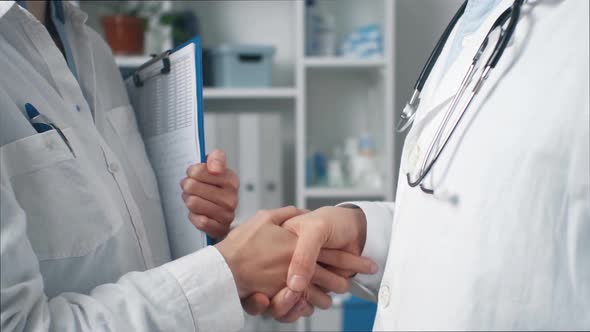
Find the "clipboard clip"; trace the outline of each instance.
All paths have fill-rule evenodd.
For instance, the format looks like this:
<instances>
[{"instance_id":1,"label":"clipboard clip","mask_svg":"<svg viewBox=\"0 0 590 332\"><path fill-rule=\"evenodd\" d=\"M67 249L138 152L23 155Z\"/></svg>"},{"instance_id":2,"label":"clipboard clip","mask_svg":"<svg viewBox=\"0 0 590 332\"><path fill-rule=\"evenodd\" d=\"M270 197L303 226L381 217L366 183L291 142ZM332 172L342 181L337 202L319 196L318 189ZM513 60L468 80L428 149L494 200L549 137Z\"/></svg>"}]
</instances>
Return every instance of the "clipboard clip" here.
<instances>
[{"instance_id":1,"label":"clipboard clip","mask_svg":"<svg viewBox=\"0 0 590 332\"><path fill-rule=\"evenodd\" d=\"M170 50L168 50L155 57L139 67L133 75L133 81L136 87L140 87L144 86L145 82L150 79L160 75L169 74L171 71L171 64L169 56L173 52ZM140 72L145 69L161 61L162 63L162 67L160 71L150 76L145 77L141 77Z\"/></svg>"}]
</instances>

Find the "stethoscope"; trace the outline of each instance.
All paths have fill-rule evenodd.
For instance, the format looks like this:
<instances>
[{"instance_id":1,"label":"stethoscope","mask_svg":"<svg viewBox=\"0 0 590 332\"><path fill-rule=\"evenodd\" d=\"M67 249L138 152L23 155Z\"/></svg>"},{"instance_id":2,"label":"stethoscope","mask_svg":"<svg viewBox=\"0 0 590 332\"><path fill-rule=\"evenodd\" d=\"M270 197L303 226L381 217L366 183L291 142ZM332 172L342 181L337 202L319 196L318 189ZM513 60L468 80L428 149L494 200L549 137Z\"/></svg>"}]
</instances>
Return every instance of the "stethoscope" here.
<instances>
[{"instance_id":1,"label":"stethoscope","mask_svg":"<svg viewBox=\"0 0 590 332\"><path fill-rule=\"evenodd\" d=\"M425 187L423 182L444 149L462 117L488 77L492 69L496 66L508 44L515 30L524 0L515 0L510 8L506 9L496 20L484 39L472 60L472 62L462 80L457 92L451 101L422 161L417 178L412 180L409 171L406 176L409 187L415 187L419 185L422 191L428 194L434 194L434 190ZM404 108L400 117L400 122L397 128L397 132L403 132L413 123L420 100L420 94L449 36L465 10L468 1L465 1L453 17L427 60L415 85L413 94ZM488 58L482 71L465 104L454 121L450 130L436 151L435 149L454 111L476 72L477 65L488 43L490 34L497 28L501 28L500 36L491 54ZM508 20L506 27L504 26Z\"/></svg>"}]
</instances>

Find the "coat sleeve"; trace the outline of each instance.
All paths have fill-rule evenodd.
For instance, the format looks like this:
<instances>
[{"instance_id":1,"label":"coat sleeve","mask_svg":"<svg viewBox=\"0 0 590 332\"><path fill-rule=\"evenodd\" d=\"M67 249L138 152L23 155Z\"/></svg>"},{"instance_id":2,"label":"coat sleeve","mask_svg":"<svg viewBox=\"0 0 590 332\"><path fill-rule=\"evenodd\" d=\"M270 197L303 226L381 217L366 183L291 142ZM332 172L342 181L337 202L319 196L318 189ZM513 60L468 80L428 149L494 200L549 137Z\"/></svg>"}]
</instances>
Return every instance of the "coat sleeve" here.
<instances>
[{"instance_id":1,"label":"coat sleeve","mask_svg":"<svg viewBox=\"0 0 590 332\"><path fill-rule=\"evenodd\" d=\"M7 332L18 331L236 331L243 325L243 314L232 274L221 255L213 246L145 272L133 272L123 275L116 283L99 285L88 294L66 293L50 298L44 293L44 284L37 259L26 233L26 215L19 205L10 186L2 174L0 209L1 230L0 237L1 286L0 295L1 303L0 330Z\"/></svg>"},{"instance_id":2,"label":"coat sleeve","mask_svg":"<svg viewBox=\"0 0 590 332\"><path fill-rule=\"evenodd\" d=\"M388 254L391 237L391 231L395 204L392 202L350 202L341 204L338 206L351 207L357 207L361 209L365 215L367 226L366 239L362 254L377 263L379 269L377 273L372 275L357 274L352 281L352 292L356 295L369 300L376 301L379 288L381 283Z\"/></svg>"}]
</instances>

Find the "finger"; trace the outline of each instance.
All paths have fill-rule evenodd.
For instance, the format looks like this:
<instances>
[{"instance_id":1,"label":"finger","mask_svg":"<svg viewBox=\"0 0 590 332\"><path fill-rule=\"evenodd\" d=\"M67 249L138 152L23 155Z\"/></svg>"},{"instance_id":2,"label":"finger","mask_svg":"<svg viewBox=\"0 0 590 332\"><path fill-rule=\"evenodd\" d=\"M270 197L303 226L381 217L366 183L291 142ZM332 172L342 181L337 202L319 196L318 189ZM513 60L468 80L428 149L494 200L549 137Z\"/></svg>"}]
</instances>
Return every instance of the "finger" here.
<instances>
[{"instance_id":1,"label":"finger","mask_svg":"<svg viewBox=\"0 0 590 332\"><path fill-rule=\"evenodd\" d=\"M312 315L314 311L314 308L304 300L300 300L292 310L284 316L277 319L279 321L285 323L290 323L295 321L302 316L306 316L307 317Z\"/></svg>"},{"instance_id":2,"label":"finger","mask_svg":"<svg viewBox=\"0 0 590 332\"><path fill-rule=\"evenodd\" d=\"M316 285L317 288L321 291L325 293L329 293L330 292L329 290L322 287Z\"/></svg>"},{"instance_id":3,"label":"finger","mask_svg":"<svg viewBox=\"0 0 590 332\"><path fill-rule=\"evenodd\" d=\"M313 306L312 305L308 305L304 311L302 312L302 316L306 317L310 317L314 312L315 310Z\"/></svg>"},{"instance_id":4,"label":"finger","mask_svg":"<svg viewBox=\"0 0 590 332\"><path fill-rule=\"evenodd\" d=\"M356 274L356 272L335 268L331 266L325 266L325 269L329 271L346 279L348 279L352 277Z\"/></svg>"},{"instance_id":5,"label":"finger","mask_svg":"<svg viewBox=\"0 0 590 332\"><path fill-rule=\"evenodd\" d=\"M263 221L272 223L276 225L280 225L284 222L290 219L300 215L303 213L302 211L293 206L288 206L280 208L271 210L261 210L257 213L256 218Z\"/></svg>"},{"instance_id":6,"label":"finger","mask_svg":"<svg viewBox=\"0 0 590 332\"><path fill-rule=\"evenodd\" d=\"M322 309L327 309L331 307L332 303L332 297L327 294L316 287L311 285L306 292L306 301L312 305L318 307Z\"/></svg>"},{"instance_id":7,"label":"finger","mask_svg":"<svg viewBox=\"0 0 590 332\"><path fill-rule=\"evenodd\" d=\"M315 272L312 281L313 284L322 288L329 291L341 294L347 292L350 287L347 279L328 270L320 266L316 266Z\"/></svg>"},{"instance_id":8,"label":"finger","mask_svg":"<svg viewBox=\"0 0 590 332\"><path fill-rule=\"evenodd\" d=\"M213 203L200 197L192 195L184 195L183 198L186 205L189 211L198 215L204 215L223 224L228 225L232 222L235 216L234 211L224 208Z\"/></svg>"},{"instance_id":9,"label":"finger","mask_svg":"<svg viewBox=\"0 0 590 332\"><path fill-rule=\"evenodd\" d=\"M208 235L212 237L217 239L226 236L230 229L229 225L223 225L216 221L206 216L200 215L195 214L191 212L189 215L189 219L194 226Z\"/></svg>"},{"instance_id":10,"label":"finger","mask_svg":"<svg viewBox=\"0 0 590 332\"><path fill-rule=\"evenodd\" d=\"M353 273L374 274L379 270L377 264L367 257L359 256L341 250L329 249L322 249L318 257L318 262L325 264L340 270L352 271Z\"/></svg>"},{"instance_id":11,"label":"finger","mask_svg":"<svg viewBox=\"0 0 590 332\"><path fill-rule=\"evenodd\" d=\"M268 312L271 316L277 318L285 316L289 311L291 311L298 302L303 297L303 293L294 292L288 288L285 288L278 292L271 300Z\"/></svg>"},{"instance_id":12,"label":"finger","mask_svg":"<svg viewBox=\"0 0 590 332\"><path fill-rule=\"evenodd\" d=\"M224 173L226 168L226 157L225 153L221 150L216 149L209 153L207 157L207 169L211 174L216 175Z\"/></svg>"},{"instance_id":13,"label":"finger","mask_svg":"<svg viewBox=\"0 0 590 332\"><path fill-rule=\"evenodd\" d=\"M231 192L210 184L199 182L191 178L185 178L181 185L183 193L201 197L215 204L231 210L235 210L238 204L237 197L237 192Z\"/></svg>"},{"instance_id":14,"label":"finger","mask_svg":"<svg viewBox=\"0 0 590 332\"><path fill-rule=\"evenodd\" d=\"M297 292L300 292L307 288L315 272L316 262L321 248L326 241L328 234L328 230L324 227L322 223L316 222L312 223L306 222L300 224L301 226L297 232L298 238L291 262L289 267L287 283L288 287Z\"/></svg>"},{"instance_id":15,"label":"finger","mask_svg":"<svg viewBox=\"0 0 590 332\"><path fill-rule=\"evenodd\" d=\"M212 174L207 170L207 165L203 164L194 164L188 168L186 172L187 176L199 182L205 183L216 186L224 188L230 188L234 190L238 190L239 186L239 179L235 173L231 169L226 169L223 174Z\"/></svg>"},{"instance_id":16,"label":"finger","mask_svg":"<svg viewBox=\"0 0 590 332\"><path fill-rule=\"evenodd\" d=\"M254 316L259 315L265 311L266 311L270 304L270 300L265 294L261 293L254 293L242 301L242 305L245 311L250 315Z\"/></svg>"}]
</instances>

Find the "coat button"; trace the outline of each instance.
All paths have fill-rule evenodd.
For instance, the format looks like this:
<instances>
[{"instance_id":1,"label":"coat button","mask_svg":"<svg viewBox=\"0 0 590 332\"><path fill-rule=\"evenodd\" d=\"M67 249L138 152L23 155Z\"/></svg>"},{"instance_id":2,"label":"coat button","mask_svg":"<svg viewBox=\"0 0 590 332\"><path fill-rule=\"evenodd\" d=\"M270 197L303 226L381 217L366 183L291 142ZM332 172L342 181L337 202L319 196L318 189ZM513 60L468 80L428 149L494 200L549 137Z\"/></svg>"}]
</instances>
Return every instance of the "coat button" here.
<instances>
[{"instance_id":1,"label":"coat button","mask_svg":"<svg viewBox=\"0 0 590 332\"><path fill-rule=\"evenodd\" d=\"M389 306L390 298L390 290L388 286L386 285L385 285L381 287L379 292L378 299L379 304L382 308L386 308Z\"/></svg>"},{"instance_id":2,"label":"coat button","mask_svg":"<svg viewBox=\"0 0 590 332\"><path fill-rule=\"evenodd\" d=\"M113 174L117 172L119 168L118 164L114 162L112 162L108 164L108 171Z\"/></svg>"}]
</instances>

